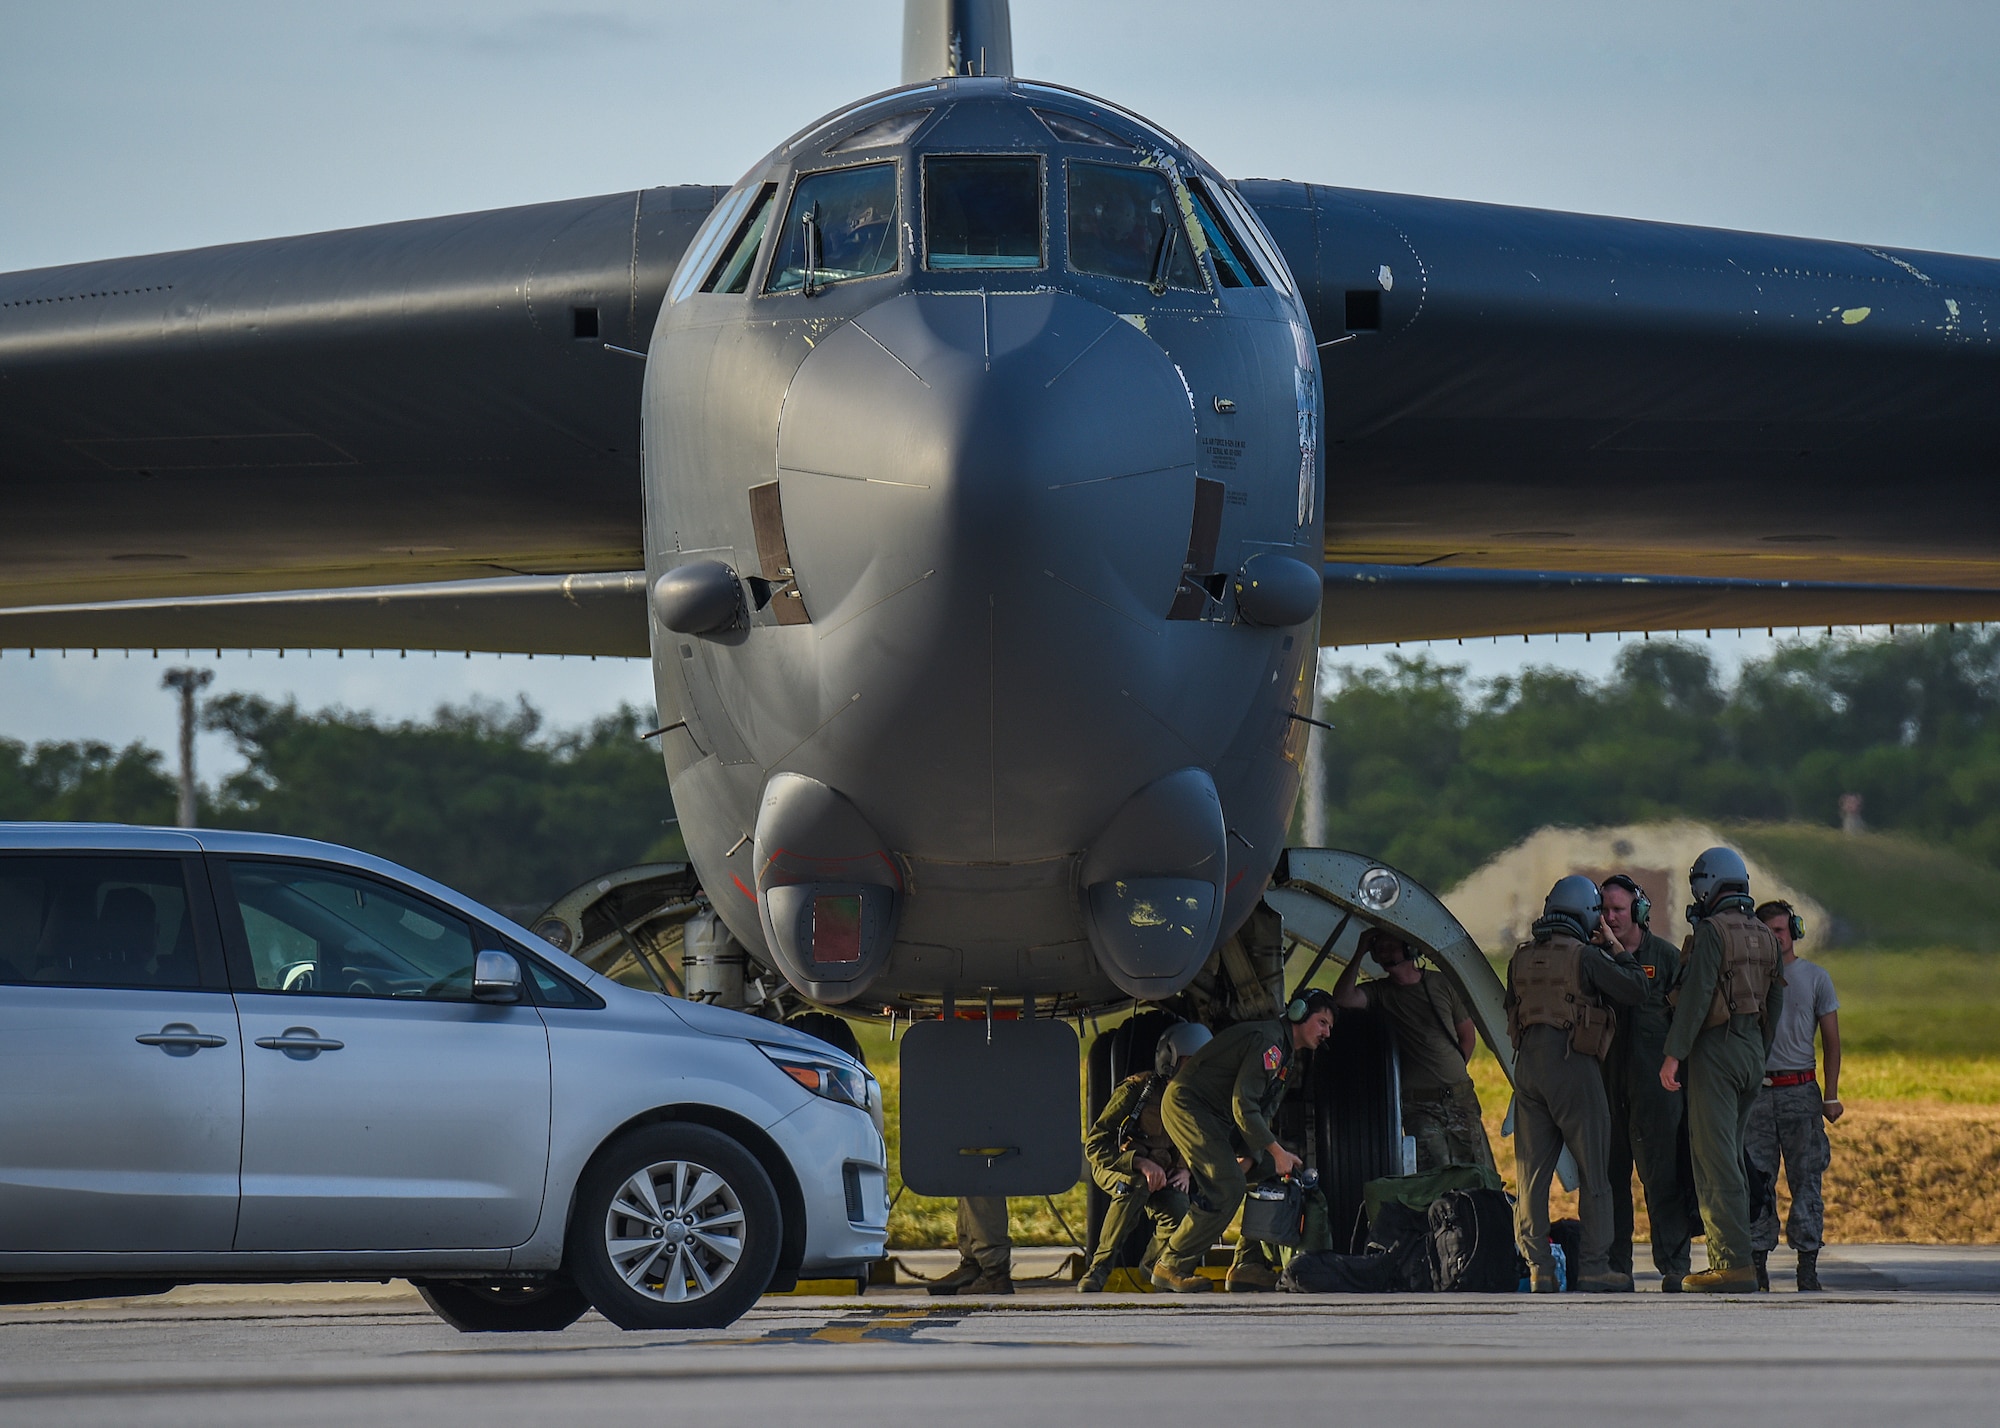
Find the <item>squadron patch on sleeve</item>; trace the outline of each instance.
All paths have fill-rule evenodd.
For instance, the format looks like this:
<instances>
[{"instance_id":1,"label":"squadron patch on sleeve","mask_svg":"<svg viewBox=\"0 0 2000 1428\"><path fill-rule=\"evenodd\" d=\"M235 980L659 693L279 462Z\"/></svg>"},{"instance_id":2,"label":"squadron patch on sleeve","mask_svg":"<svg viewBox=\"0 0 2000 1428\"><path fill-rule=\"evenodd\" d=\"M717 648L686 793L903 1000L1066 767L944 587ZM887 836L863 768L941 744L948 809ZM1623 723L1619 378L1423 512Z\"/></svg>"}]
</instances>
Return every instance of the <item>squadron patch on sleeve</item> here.
<instances>
[{"instance_id":1,"label":"squadron patch on sleeve","mask_svg":"<svg viewBox=\"0 0 2000 1428\"><path fill-rule=\"evenodd\" d=\"M1263 1068L1268 1072L1274 1072L1278 1070L1284 1060L1282 1049L1277 1046L1271 1046L1265 1053L1263 1059Z\"/></svg>"}]
</instances>

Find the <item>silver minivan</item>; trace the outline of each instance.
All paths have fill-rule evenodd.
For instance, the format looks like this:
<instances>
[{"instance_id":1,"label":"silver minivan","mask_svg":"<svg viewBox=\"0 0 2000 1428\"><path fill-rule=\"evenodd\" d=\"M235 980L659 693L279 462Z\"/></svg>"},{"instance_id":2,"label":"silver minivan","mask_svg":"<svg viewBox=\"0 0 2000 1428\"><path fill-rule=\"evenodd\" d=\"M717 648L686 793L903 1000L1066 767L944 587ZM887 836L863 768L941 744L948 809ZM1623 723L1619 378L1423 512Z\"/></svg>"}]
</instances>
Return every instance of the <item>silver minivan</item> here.
<instances>
[{"instance_id":1,"label":"silver minivan","mask_svg":"<svg viewBox=\"0 0 2000 1428\"><path fill-rule=\"evenodd\" d=\"M493 911L407 870L341 846L260 834L71 824L0 824L0 1302L133 1292L202 1280L412 1279L442 1318L465 1330L562 1329L591 1307L626 1329L727 1325L761 1294L808 1276L855 1274L884 1251L888 1204L880 1087L861 1064L824 1043L778 1024L609 982Z\"/></svg>"}]
</instances>

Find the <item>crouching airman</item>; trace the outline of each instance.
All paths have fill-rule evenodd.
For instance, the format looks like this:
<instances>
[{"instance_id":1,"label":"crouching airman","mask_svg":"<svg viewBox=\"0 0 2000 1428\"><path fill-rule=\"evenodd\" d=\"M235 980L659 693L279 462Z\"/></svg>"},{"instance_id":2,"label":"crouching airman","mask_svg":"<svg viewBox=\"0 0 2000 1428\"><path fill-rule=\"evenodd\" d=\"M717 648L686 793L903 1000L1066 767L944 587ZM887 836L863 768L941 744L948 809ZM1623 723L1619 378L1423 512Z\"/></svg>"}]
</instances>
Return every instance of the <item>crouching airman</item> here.
<instances>
[{"instance_id":1,"label":"crouching airman","mask_svg":"<svg viewBox=\"0 0 2000 1428\"><path fill-rule=\"evenodd\" d=\"M1185 1061L1213 1038L1206 1026L1184 1021L1164 1030L1157 1045L1153 1072L1133 1075L1118 1086L1086 1136L1085 1152L1094 1182L1110 1199L1091 1262L1078 1285L1079 1292L1102 1292L1119 1251L1141 1225L1150 1219L1155 1229L1138 1266L1148 1275L1162 1248L1187 1213L1191 1171L1166 1130L1160 1109L1169 1080Z\"/></svg>"}]
</instances>

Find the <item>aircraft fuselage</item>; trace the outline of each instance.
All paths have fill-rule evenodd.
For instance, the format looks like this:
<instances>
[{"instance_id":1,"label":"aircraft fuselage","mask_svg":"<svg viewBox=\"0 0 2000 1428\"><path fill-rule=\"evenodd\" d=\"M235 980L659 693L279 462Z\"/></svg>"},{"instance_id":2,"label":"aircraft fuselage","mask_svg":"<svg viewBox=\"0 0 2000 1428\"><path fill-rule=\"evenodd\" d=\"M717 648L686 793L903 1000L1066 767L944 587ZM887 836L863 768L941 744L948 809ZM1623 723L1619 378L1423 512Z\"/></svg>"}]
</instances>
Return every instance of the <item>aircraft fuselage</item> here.
<instances>
[{"instance_id":1,"label":"aircraft fuselage","mask_svg":"<svg viewBox=\"0 0 2000 1428\"><path fill-rule=\"evenodd\" d=\"M1219 174L1166 135L1110 106L1053 87L958 78L897 91L821 121L767 157L723 200L679 268L651 345L644 400L645 553L664 751L689 852L719 912L743 944L816 1000L876 1007L996 994L1085 1006L1176 991L1250 911L1280 854L1297 789L1315 659L1321 531L1320 376L1312 333L1281 258Z\"/></svg>"}]
</instances>

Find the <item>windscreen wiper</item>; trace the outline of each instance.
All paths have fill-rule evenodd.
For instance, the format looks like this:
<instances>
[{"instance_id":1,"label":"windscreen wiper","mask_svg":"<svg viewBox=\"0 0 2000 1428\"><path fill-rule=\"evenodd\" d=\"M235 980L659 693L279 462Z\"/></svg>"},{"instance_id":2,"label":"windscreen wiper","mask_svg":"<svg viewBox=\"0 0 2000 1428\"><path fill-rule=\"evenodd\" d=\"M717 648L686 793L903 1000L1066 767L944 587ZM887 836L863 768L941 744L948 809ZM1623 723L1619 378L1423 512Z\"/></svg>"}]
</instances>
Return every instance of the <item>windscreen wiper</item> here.
<instances>
[{"instance_id":1,"label":"windscreen wiper","mask_svg":"<svg viewBox=\"0 0 2000 1428\"><path fill-rule=\"evenodd\" d=\"M1151 280L1148 285L1150 292L1157 297L1165 294L1167 287L1167 273L1176 250L1175 225L1171 219L1165 219L1163 226L1163 232L1156 253Z\"/></svg>"},{"instance_id":2,"label":"windscreen wiper","mask_svg":"<svg viewBox=\"0 0 2000 1428\"><path fill-rule=\"evenodd\" d=\"M822 257L818 217L818 206L816 202L802 214L804 257L804 271L802 285L803 294L808 297L816 296L823 286L818 277Z\"/></svg>"}]
</instances>

